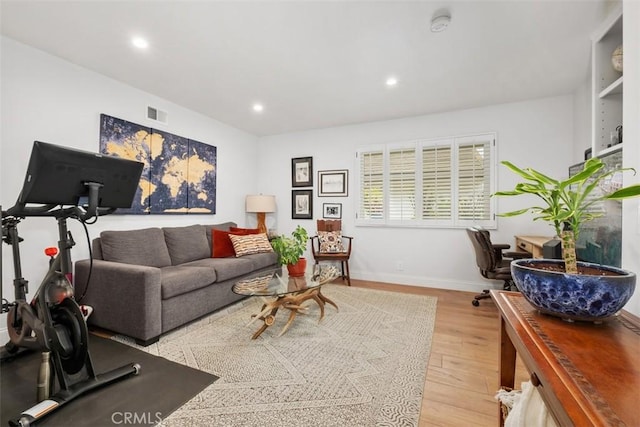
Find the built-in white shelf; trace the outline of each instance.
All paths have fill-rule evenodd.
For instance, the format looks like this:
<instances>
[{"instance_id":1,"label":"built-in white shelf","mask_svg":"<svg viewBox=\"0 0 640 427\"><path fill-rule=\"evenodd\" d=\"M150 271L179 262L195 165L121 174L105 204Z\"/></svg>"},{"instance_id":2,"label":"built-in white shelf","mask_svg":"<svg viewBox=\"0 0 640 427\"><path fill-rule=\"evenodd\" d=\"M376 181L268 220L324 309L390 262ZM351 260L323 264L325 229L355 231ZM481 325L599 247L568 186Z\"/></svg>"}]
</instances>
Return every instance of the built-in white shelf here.
<instances>
[{"instance_id":1,"label":"built-in white shelf","mask_svg":"<svg viewBox=\"0 0 640 427\"><path fill-rule=\"evenodd\" d=\"M622 143L620 143L607 148L606 148L602 150L597 153L598 156L603 156L614 151L622 149Z\"/></svg>"},{"instance_id":2,"label":"built-in white shelf","mask_svg":"<svg viewBox=\"0 0 640 427\"><path fill-rule=\"evenodd\" d=\"M622 94L623 90L623 76L620 76L619 78L606 88L599 93L599 98L604 98L608 96L618 94Z\"/></svg>"},{"instance_id":3,"label":"built-in white shelf","mask_svg":"<svg viewBox=\"0 0 640 427\"><path fill-rule=\"evenodd\" d=\"M598 156L620 148L620 144L611 145L617 141L617 128L622 125L623 111L623 72L616 70L612 63L612 55L618 46L622 46L623 38L623 24L622 5L619 5L608 17L594 33L592 37L592 87L591 91L592 103L592 141L591 145L593 156Z\"/></svg>"}]
</instances>

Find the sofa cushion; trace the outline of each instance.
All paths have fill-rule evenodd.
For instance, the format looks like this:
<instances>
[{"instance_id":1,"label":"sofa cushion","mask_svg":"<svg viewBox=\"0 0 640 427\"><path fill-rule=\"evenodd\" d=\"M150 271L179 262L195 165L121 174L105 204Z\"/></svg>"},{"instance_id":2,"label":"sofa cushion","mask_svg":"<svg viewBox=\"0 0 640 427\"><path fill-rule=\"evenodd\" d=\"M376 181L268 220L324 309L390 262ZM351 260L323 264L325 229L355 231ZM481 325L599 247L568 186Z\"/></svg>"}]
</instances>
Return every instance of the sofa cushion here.
<instances>
[{"instance_id":1,"label":"sofa cushion","mask_svg":"<svg viewBox=\"0 0 640 427\"><path fill-rule=\"evenodd\" d=\"M251 261L253 265L254 270L258 270L270 266L277 266L278 256L275 252L271 251L271 252L260 253L243 256L242 259L247 259Z\"/></svg>"},{"instance_id":2,"label":"sofa cushion","mask_svg":"<svg viewBox=\"0 0 640 427\"><path fill-rule=\"evenodd\" d=\"M166 299L208 286L215 282L217 277L215 270L212 268L180 265L178 266L169 266L161 268L161 299Z\"/></svg>"},{"instance_id":3,"label":"sofa cushion","mask_svg":"<svg viewBox=\"0 0 640 427\"><path fill-rule=\"evenodd\" d=\"M190 262L182 265L185 266L212 267L216 270L217 282L220 282L238 277L251 272L255 269L252 261L248 259L231 257L232 258L209 258Z\"/></svg>"},{"instance_id":4,"label":"sofa cushion","mask_svg":"<svg viewBox=\"0 0 640 427\"><path fill-rule=\"evenodd\" d=\"M100 235L103 259L107 261L119 262L129 264L157 267L162 267L171 265L171 259L165 241L163 231L159 228L148 228L146 229L119 231L103 231Z\"/></svg>"},{"instance_id":5,"label":"sofa cushion","mask_svg":"<svg viewBox=\"0 0 640 427\"><path fill-rule=\"evenodd\" d=\"M180 227L167 227L163 228L164 235L166 243L171 259L173 265L177 265L194 260L210 257L210 251L208 241L205 234L205 227L201 225L195 224L195 225Z\"/></svg>"}]
</instances>

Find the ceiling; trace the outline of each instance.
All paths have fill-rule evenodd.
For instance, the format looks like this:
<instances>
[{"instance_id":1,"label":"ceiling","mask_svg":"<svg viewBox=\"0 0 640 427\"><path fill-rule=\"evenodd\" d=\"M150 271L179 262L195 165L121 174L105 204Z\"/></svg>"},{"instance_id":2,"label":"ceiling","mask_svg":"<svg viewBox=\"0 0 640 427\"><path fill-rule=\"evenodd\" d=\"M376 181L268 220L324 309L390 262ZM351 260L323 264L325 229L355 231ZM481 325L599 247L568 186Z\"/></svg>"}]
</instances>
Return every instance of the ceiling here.
<instances>
[{"instance_id":1,"label":"ceiling","mask_svg":"<svg viewBox=\"0 0 640 427\"><path fill-rule=\"evenodd\" d=\"M604 17L609 2L595 0L481 1L178 1L61 1L1 0L1 34L259 136L405 117L571 93L586 81L590 58L590 35ZM434 14L445 7L453 17L446 32L431 33L429 23ZM136 35L145 36L151 46L143 51L133 48L129 39ZM396 87L386 87L385 82L390 75L398 78ZM264 104L264 111L258 114L251 109L255 101Z\"/></svg>"}]
</instances>

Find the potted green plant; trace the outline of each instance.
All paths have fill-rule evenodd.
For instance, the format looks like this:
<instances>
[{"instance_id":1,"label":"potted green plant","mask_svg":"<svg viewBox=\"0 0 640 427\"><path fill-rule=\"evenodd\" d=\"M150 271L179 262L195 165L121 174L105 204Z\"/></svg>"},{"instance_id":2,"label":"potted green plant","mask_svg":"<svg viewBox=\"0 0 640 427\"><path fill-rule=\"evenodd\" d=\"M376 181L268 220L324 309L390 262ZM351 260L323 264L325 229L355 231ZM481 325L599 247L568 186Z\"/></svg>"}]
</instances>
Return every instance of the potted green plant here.
<instances>
[{"instance_id":1,"label":"potted green plant","mask_svg":"<svg viewBox=\"0 0 640 427\"><path fill-rule=\"evenodd\" d=\"M511 267L514 280L528 301L542 311L572 320L597 320L610 316L624 306L635 290L635 274L615 267L577 262L575 244L582 224L603 215L588 209L595 204L609 199L616 200L640 196L640 185L633 185L611 191L607 187L611 187L612 178L627 170L636 171L631 168L620 168L604 171L605 164L598 158L591 158L585 162L582 171L564 180L557 180L531 168L522 169L507 161L501 163L526 181L518 183L513 190L496 192L494 196L515 196L530 194L538 197L543 203L539 206L533 206L499 215L505 218L531 212L537 216L533 219L546 221L553 225L561 241L563 261L526 259L513 262Z\"/></svg>"},{"instance_id":2,"label":"potted green plant","mask_svg":"<svg viewBox=\"0 0 640 427\"><path fill-rule=\"evenodd\" d=\"M278 260L281 265L286 265L290 276L303 276L306 269L306 259L302 256L306 248L309 238L306 229L299 225L295 229L291 234L291 237L282 235L276 237L272 239L271 244L274 250L278 255Z\"/></svg>"}]
</instances>

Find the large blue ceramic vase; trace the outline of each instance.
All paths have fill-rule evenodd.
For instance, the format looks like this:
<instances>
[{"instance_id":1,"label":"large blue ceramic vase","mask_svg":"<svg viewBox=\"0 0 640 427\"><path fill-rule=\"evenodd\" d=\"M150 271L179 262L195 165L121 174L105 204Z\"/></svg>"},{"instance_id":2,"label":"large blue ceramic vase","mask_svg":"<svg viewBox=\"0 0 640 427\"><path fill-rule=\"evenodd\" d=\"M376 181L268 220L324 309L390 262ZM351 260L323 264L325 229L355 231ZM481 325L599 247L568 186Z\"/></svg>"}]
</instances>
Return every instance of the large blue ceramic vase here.
<instances>
[{"instance_id":1,"label":"large blue ceramic vase","mask_svg":"<svg viewBox=\"0 0 640 427\"><path fill-rule=\"evenodd\" d=\"M612 316L622 309L634 292L636 277L634 273L615 267L589 263L579 262L578 265L615 273L615 275L598 275L568 274L563 272L544 270L536 267L545 264L564 264L563 260L535 259L522 259L511 262L512 276L518 288L529 303L542 312L568 320L574 320L599 322Z\"/></svg>"}]
</instances>

